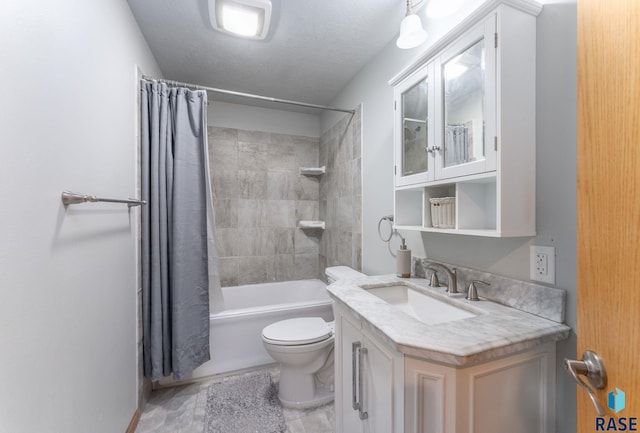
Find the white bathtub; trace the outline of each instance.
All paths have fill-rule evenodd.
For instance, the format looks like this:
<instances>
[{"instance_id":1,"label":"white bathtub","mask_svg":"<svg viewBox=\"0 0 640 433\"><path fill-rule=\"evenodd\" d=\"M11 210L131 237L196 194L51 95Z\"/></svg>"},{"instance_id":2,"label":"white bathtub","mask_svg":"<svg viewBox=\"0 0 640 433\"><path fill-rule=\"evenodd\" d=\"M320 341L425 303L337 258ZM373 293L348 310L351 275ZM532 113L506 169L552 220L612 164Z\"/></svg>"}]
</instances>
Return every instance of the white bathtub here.
<instances>
[{"instance_id":1,"label":"white bathtub","mask_svg":"<svg viewBox=\"0 0 640 433\"><path fill-rule=\"evenodd\" d=\"M262 343L261 332L264 327L277 321L297 317L321 317L328 321L333 320L332 301L327 293L325 283L317 279L246 285L222 288L226 310L210 315L210 334L211 360L196 369L186 380L198 379L217 374L274 363L273 359L267 354ZM161 379L160 384L176 383L166 379Z\"/></svg>"}]
</instances>

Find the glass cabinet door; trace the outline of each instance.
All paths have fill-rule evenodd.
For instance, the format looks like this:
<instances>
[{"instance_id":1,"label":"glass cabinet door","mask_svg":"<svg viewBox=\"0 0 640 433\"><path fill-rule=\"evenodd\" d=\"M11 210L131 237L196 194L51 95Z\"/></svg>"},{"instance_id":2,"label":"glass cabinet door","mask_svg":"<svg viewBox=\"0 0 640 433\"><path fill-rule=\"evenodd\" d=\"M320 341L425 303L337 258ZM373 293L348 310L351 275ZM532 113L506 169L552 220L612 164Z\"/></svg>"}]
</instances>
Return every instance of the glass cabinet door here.
<instances>
[{"instance_id":1,"label":"glass cabinet door","mask_svg":"<svg viewBox=\"0 0 640 433\"><path fill-rule=\"evenodd\" d=\"M428 116L427 110L428 106L428 76L402 94L402 119L403 123L402 140L402 176L407 176L424 172L429 169L428 152L427 146L428 142L427 137L428 128L427 124Z\"/></svg>"},{"instance_id":2,"label":"glass cabinet door","mask_svg":"<svg viewBox=\"0 0 640 433\"><path fill-rule=\"evenodd\" d=\"M484 39L481 39L463 52L443 64L444 104L444 136L443 163L444 167L461 164L484 159L484 98L485 92Z\"/></svg>"},{"instance_id":3,"label":"glass cabinet door","mask_svg":"<svg viewBox=\"0 0 640 433\"><path fill-rule=\"evenodd\" d=\"M433 73L433 64L430 63L427 67L415 74L414 79L410 80L396 90L396 143L398 143L396 150L396 185L407 185L432 180L434 176L432 150L429 144L433 142L433 119L429 119L433 108Z\"/></svg>"},{"instance_id":4,"label":"glass cabinet door","mask_svg":"<svg viewBox=\"0 0 640 433\"><path fill-rule=\"evenodd\" d=\"M494 123L495 115L495 76L495 50L493 42L493 30L495 21L490 21L471 32L467 37L455 44L442 55L440 67L441 75L441 93L443 112L441 123L440 165L441 170L438 176L444 178L478 173L495 169L494 161L487 164L488 159L495 159L494 137L495 133Z\"/></svg>"}]
</instances>

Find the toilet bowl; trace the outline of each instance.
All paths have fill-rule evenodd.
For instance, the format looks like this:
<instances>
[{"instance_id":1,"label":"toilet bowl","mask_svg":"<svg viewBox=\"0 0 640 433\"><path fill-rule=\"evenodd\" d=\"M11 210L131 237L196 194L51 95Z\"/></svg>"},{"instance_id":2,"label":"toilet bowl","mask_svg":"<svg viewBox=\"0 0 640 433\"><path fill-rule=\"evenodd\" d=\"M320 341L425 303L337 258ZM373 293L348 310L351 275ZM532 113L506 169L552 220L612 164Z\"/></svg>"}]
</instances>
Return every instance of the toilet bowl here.
<instances>
[{"instance_id":1,"label":"toilet bowl","mask_svg":"<svg viewBox=\"0 0 640 433\"><path fill-rule=\"evenodd\" d=\"M333 374L334 322L327 322L319 317L303 317L279 321L265 327L262 332L262 340L268 354L280 364L279 397L280 401L284 407L297 408L310 408L331 402L334 396L333 387ZM346 266L329 267L325 270L329 283L345 278L356 278L366 276Z\"/></svg>"},{"instance_id":2,"label":"toilet bowl","mask_svg":"<svg viewBox=\"0 0 640 433\"><path fill-rule=\"evenodd\" d=\"M280 373L278 397L284 407L301 408L308 408L324 404L333 400L333 386L318 386L316 375L321 370L333 369L333 349L334 345L333 322L325 322L321 317L306 317L283 320L263 328L262 337L265 348L269 355L280 364Z\"/></svg>"}]
</instances>

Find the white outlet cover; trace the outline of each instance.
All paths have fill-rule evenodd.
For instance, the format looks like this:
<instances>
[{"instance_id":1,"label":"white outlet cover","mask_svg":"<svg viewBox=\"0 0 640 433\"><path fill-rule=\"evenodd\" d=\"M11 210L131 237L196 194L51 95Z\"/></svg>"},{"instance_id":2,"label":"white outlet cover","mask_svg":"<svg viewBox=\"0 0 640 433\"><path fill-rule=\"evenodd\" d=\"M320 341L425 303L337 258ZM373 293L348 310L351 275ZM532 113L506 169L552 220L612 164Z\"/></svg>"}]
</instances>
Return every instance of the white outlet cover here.
<instances>
[{"instance_id":1,"label":"white outlet cover","mask_svg":"<svg viewBox=\"0 0 640 433\"><path fill-rule=\"evenodd\" d=\"M555 247L539 246L532 245L530 248L530 279L532 280L554 285L555 283ZM537 272L537 268L536 257L538 254L542 254L546 256L546 262L547 266L546 273L541 273Z\"/></svg>"}]
</instances>

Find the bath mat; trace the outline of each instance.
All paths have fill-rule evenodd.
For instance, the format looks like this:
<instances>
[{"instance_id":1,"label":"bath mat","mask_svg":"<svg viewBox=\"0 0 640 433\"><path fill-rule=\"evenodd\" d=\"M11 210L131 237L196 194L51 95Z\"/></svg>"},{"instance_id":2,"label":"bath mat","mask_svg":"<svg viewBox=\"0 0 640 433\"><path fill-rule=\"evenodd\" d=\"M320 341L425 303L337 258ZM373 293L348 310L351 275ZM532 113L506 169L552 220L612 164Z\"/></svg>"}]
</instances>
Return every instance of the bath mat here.
<instances>
[{"instance_id":1,"label":"bath mat","mask_svg":"<svg viewBox=\"0 0 640 433\"><path fill-rule=\"evenodd\" d=\"M238 376L222 382L213 384L208 388L205 421L204 433L284 433L287 427L277 395L277 389L269 373L259 372L243 376Z\"/></svg>"}]
</instances>

